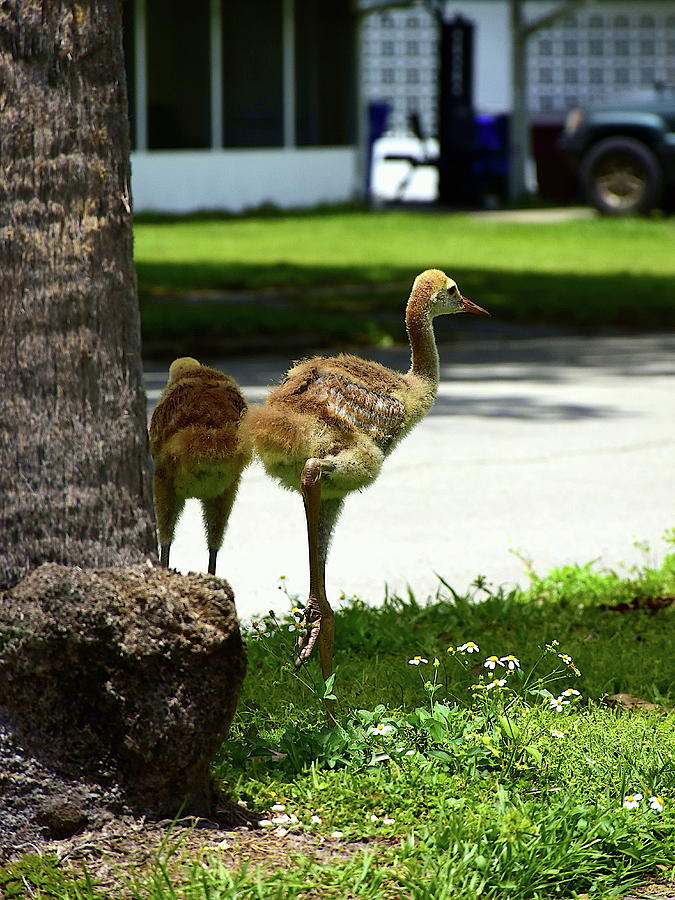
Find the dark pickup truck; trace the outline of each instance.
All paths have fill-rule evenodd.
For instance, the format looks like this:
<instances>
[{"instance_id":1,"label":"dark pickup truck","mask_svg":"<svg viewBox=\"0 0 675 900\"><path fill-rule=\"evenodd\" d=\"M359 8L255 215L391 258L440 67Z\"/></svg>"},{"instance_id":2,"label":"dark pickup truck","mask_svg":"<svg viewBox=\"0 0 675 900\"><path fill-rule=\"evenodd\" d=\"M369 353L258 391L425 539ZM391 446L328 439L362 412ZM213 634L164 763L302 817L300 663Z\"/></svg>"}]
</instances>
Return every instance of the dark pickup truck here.
<instances>
[{"instance_id":1,"label":"dark pickup truck","mask_svg":"<svg viewBox=\"0 0 675 900\"><path fill-rule=\"evenodd\" d=\"M564 132L559 141L559 148L577 173L586 199L602 213L611 216L623 216L646 213L655 208L672 207L675 190L675 93L662 92L650 99L633 98L593 108L571 110L567 117Z\"/></svg>"}]
</instances>

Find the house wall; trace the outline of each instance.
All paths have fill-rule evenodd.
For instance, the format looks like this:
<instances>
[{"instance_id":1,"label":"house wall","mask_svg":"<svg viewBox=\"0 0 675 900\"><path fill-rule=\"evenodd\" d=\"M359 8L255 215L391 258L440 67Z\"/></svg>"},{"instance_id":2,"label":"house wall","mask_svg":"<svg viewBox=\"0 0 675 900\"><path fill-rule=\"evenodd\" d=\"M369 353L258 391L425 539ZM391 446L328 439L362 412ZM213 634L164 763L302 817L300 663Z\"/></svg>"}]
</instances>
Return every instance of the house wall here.
<instances>
[{"instance_id":1,"label":"house wall","mask_svg":"<svg viewBox=\"0 0 675 900\"><path fill-rule=\"evenodd\" d=\"M574 13L532 36L528 52L530 113L535 118L563 118L569 108L606 99L622 93L651 89L657 80L675 86L675 0L603 0L577 9ZM368 100L385 100L393 105L389 131L405 133L407 113L412 107L420 111L429 133L436 134L436 81L427 72L437 64L437 26L423 5L377 13L367 17L365 29L367 40L362 66L364 93ZM479 113L493 114L510 113L512 92L509 8L508 0L446 0L445 20L461 15L474 23L474 105ZM526 19L535 19L560 6L559 0L531 0L523 5ZM416 84L411 82L408 70L417 64L406 49L419 35L421 56L417 62L421 74ZM397 55L393 60L385 51L392 45ZM407 23L417 18L415 28Z\"/></svg>"},{"instance_id":2,"label":"house wall","mask_svg":"<svg viewBox=\"0 0 675 900\"><path fill-rule=\"evenodd\" d=\"M131 153L132 187L135 210L140 211L166 211L180 213L198 210L221 209L237 212L268 203L283 208L310 206L320 203L345 202L355 197L358 180L358 151L352 147L320 148L179 151L139 151Z\"/></svg>"}]
</instances>

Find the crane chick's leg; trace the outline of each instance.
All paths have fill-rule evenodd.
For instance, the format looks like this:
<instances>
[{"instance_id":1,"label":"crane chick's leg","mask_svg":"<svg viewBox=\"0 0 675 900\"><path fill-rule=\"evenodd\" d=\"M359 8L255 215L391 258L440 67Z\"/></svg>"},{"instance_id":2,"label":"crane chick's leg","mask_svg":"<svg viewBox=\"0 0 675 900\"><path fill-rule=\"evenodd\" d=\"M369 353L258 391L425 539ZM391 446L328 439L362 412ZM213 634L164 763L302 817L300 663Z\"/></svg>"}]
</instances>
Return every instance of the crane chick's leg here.
<instances>
[{"instance_id":1,"label":"crane chick's leg","mask_svg":"<svg viewBox=\"0 0 675 900\"><path fill-rule=\"evenodd\" d=\"M298 639L299 654L295 665L299 667L311 655L314 645L318 643L321 670L324 681L333 673L332 662L334 627L334 615L325 592L325 565L332 531L342 506L342 499L321 500L321 473L323 469L332 468L331 464L317 459L309 459L304 468L302 478L302 491L307 521L310 575L309 597L305 612L305 623L310 631ZM326 701L329 725L335 724L333 713L333 701Z\"/></svg>"},{"instance_id":2,"label":"crane chick's leg","mask_svg":"<svg viewBox=\"0 0 675 900\"><path fill-rule=\"evenodd\" d=\"M177 495L173 479L161 470L156 470L153 477L153 489L156 517L159 535L160 549L160 562L163 567L168 567L170 549L174 534L176 524L184 505L184 498Z\"/></svg>"},{"instance_id":3,"label":"crane chick's leg","mask_svg":"<svg viewBox=\"0 0 675 900\"><path fill-rule=\"evenodd\" d=\"M207 544L209 551L208 573L215 576L217 555L222 544L225 531L234 502L239 484L238 478L233 485L215 498L201 501L203 518L207 536Z\"/></svg>"}]
</instances>

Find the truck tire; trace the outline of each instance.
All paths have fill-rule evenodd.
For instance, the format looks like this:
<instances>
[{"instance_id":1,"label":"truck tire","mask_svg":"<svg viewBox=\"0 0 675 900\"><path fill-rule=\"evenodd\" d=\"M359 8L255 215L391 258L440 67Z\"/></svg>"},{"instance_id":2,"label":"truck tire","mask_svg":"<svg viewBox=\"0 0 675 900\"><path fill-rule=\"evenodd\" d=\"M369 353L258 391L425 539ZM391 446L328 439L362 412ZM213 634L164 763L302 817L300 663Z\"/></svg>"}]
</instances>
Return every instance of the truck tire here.
<instances>
[{"instance_id":1,"label":"truck tire","mask_svg":"<svg viewBox=\"0 0 675 900\"><path fill-rule=\"evenodd\" d=\"M599 141L588 150L582 161L580 169L581 182L587 201L606 216L627 216L647 213L660 203L662 196L663 174L658 160L649 147L639 140L628 137L610 137Z\"/></svg>"}]
</instances>

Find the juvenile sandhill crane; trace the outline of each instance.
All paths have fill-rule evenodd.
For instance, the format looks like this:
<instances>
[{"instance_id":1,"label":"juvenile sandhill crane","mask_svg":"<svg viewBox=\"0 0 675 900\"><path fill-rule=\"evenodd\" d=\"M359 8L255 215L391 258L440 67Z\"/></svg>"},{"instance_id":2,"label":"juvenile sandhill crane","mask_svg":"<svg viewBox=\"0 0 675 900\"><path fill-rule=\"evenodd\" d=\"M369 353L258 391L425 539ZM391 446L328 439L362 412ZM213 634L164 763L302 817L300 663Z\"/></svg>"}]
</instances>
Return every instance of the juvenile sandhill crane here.
<instances>
[{"instance_id":1,"label":"juvenile sandhill crane","mask_svg":"<svg viewBox=\"0 0 675 900\"><path fill-rule=\"evenodd\" d=\"M332 532L347 494L371 484L379 473L384 459L433 405L439 382L439 361L432 321L436 315L466 312L484 315L490 314L462 295L454 281L438 269L424 271L415 279L406 309L406 324L412 352L411 366L406 375L352 355L310 358L294 366L261 407L251 407L243 427L258 453L268 474L302 495L306 514L309 551L310 588L305 613L306 630L298 641L297 667L310 657L317 639L323 678L327 679L332 672L334 617L325 592L325 565Z\"/></svg>"},{"instance_id":2,"label":"juvenile sandhill crane","mask_svg":"<svg viewBox=\"0 0 675 900\"><path fill-rule=\"evenodd\" d=\"M215 574L217 557L237 491L242 471L251 459L251 447L241 437L240 424L247 405L236 383L228 376L214 369L202 365L190 356L175 359L169 369L169 381L152 416L150 426L150 447L155 465L153 484L156 515L160 540L160 562L167 568L176 524L187 498L198 498L201 503L209 553L208 573Z\"/></svg>"}]
</instances>

